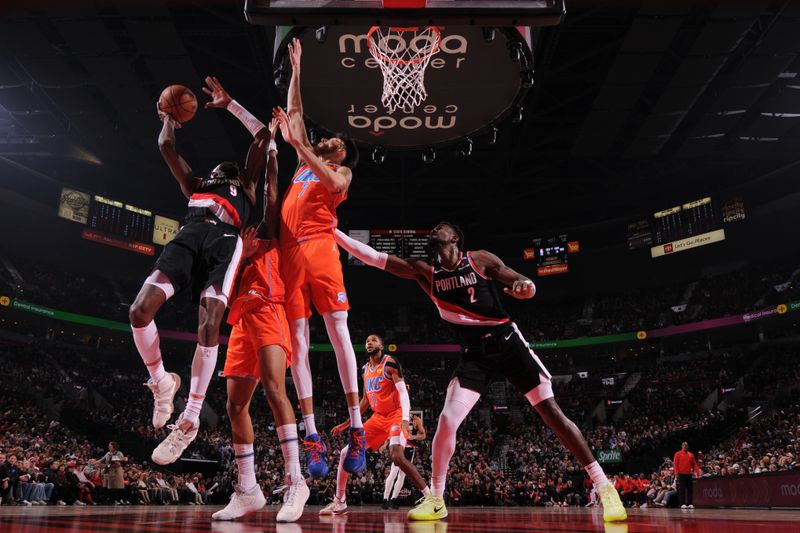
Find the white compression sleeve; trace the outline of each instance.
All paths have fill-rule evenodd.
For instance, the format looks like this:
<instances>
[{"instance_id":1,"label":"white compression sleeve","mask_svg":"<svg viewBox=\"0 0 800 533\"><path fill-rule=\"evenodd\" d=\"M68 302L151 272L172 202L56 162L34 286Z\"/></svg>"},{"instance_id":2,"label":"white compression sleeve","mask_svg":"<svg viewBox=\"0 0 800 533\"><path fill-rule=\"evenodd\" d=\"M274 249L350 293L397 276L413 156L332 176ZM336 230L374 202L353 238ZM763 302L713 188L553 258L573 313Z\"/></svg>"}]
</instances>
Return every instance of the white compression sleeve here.
<instances>
[{"instance_id":1,"label":"white compression sleeve","mask_svg":"<svg viewBox=\"0 0 800 533\"><path fill-rule=\"evenodd\" d=\"M231 100L226 109L233 114L248 130L254 138L258 132L265 127L264 124L243 107L235 100Z\"/></svg>"},{"instance_id":2,"label":"white compression sleeve","mask_svg":"<svg viewBox=\"0 0 800 533\"><path fill-rule=\"evenodd\" d=\"M296 390L298 399L301 400L313 396L313 381L311 373L309 357L309 324L307 318L301 318L292 322L291 326L292 342L292 356L291 373Z\"/></svg>"},{"instance_id":3,"label":"white compression sleeve","mask_svg":"<svg viewBox=\"0 0 800 533\"><path fill-rule=\"evenodd\" d=\"M335 240L341 247L366 264L384 270L388 260L388 254L380 252L378 252L366 244L360 242L350 237L337 229L335 232Z\"/></svg>"},{"instance_id":4,"label":"white compression sleeve","mask_svg":"<svg viewBox=\"0 0 800 533\"><path fill-rule=\"evenodd\" d=\"M409 421L410 413L410 401L407 388L404 380L399 380L395 385L399 395L403 421Z\"/></svg>"}]
</instances>

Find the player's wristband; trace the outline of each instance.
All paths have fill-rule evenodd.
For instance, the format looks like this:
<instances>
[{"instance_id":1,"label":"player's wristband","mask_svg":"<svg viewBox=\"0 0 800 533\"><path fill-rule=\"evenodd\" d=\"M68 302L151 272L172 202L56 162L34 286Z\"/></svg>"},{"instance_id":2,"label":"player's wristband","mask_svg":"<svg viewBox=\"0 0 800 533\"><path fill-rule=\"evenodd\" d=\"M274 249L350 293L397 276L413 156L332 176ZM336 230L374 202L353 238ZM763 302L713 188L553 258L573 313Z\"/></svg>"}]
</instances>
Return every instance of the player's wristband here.
<instances>
[{"instance_id":1,"label":"player's wristband","mask_svg":"<svg viewBox=\"0 0 800 533\"><path fill-rule=\"evenodd\" d=\"M274 139L272 139L269 144L267 151L267 153L274 151L277 153L277 145Z\"/></svg>"},{"instance_id":2,"label":"player's wristband","mask_svg":"<svg viewBox=\"0 0 800 533\"><path fill-rule=\"evenodd\" d=\"M233 114L248 130L254 138L265 126L265 125L243 107L235 100L231 100L227 106L227 110Z\"/></svg>"}]
</instances>

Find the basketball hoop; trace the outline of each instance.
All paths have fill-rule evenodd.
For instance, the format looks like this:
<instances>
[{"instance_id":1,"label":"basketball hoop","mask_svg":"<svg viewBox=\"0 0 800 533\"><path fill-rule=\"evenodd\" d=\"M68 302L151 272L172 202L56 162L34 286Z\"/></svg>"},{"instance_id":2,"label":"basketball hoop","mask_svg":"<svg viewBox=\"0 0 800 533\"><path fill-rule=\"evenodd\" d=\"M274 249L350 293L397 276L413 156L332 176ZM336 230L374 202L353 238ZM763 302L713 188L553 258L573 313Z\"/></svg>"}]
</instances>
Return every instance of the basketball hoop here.
<instances>
[{"instance_id":1,"label":"basketball hoop","mask_svg":"<svg viewBox=\"0 0 800 533\"><path fill-rule=\"evenodd\" d=\"M427 94L424 83L425 71L432 57L440 51L441 35L440 29L434 26L423 27L391 27L384 29L378 26L373 26L368 33L368 44L371 55L379 64L384 78L382 103L391 115L398 109L406 113L412 113L415 107L427 98Z\"/></svg>"}]
</instances>

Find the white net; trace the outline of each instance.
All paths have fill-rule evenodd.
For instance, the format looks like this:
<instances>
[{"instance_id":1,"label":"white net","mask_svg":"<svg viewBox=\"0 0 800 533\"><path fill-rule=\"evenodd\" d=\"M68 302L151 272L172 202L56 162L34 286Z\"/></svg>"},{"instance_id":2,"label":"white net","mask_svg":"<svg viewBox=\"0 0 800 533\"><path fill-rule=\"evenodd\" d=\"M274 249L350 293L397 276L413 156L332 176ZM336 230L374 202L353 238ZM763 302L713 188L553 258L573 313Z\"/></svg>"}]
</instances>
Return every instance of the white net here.
<instances>
[{"instance_id":1,"label":"white net","mask_svg":"<svg viewBox=\"0 0 800 533\"><path fill-rule=\"evenodd\" d=\"M383 28L378 26L371 28L368 36L370 52L380 66L384 77L382 103L390 115L398 109L406 113L412 113L417 106L427 98L425 86L425 71L431 59L440 49L441 35L438 28L431 26L419 28Z\"/></svg>"}]
</instances>

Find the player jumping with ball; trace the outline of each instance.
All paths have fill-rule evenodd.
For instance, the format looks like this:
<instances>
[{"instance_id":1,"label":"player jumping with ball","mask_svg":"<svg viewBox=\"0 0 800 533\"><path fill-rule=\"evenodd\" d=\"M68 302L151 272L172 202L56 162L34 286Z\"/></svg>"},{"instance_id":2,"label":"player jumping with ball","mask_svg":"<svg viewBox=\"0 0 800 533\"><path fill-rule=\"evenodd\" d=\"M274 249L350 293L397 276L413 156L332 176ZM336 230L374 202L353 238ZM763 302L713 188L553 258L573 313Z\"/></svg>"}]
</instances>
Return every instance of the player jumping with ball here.
<instances>
[{"instance_id":1,"label":"player jumping with ball","mask_svg":"<svg viewBox=\"0 0 800 533\"><path fill-rule=\"evenodd\" d=\"M241 171L235 162L224 162L214 167L207 176L197 178L189 164L176 151L175 129L180 127L179 123L159 109L158 114L163 124L158 140L160 152L188 201L188 213L183 226L173 240L165 247L130 308L129 315L135 344L150 374L149 386L154 398L153 425L157 430L168 422L173 412L173 399L181 384L179 375L165 371L161 356L159 334L153 318L167 300L184 289L191 288L194 302L198 304L198 342L192 364L189 400L184 411L174 425L170 425L171 433L153 452L151 460L160 465L174 463L197 436L202 405L217 362L219 329L234 283L242 255L242 243L239 233L248 218L255 199L256 184L265 163L269 133L264 127L255 135L247 156L246 168Z\"/></svg>"}]
</instances>

